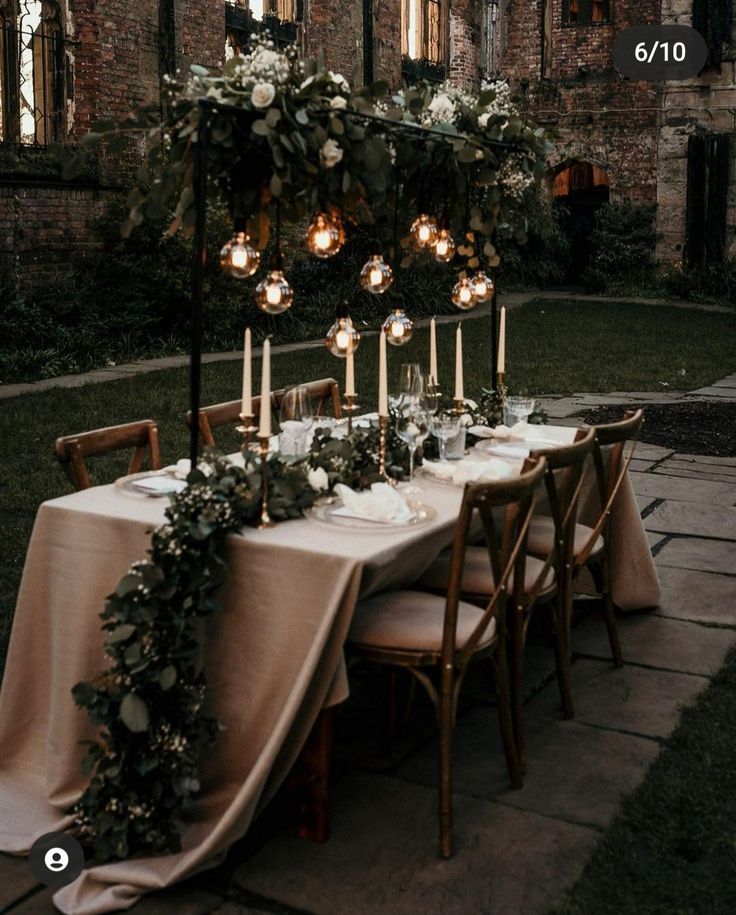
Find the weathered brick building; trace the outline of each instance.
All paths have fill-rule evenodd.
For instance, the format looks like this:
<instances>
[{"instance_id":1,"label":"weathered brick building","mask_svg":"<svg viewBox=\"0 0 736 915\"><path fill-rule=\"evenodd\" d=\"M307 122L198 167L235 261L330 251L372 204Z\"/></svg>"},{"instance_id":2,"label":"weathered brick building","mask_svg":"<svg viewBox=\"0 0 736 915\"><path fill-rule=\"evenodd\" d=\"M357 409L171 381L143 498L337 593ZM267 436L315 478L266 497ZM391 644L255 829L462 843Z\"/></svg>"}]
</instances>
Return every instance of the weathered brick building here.
<instances>
[{"instance_id":1,"label":"weathered brick building","mask_svg":"<svg viewBox=\"0 0 736 915\"><path fill-rule=\"evenodd\" d=\"M731 0L251 0L233 5L221 0L195 4L192 0L5 0L0 2L0 267L39 277L64 268L70 257L100 243L93 224L123 189L125 174L117 157L101 155L83 175L68 183L59 178L56 142L75 144L95 120L121 117L138 105L157 101L163 74L195 62L216 68L256 28L269 28L283 40L296 40L307 54L323 48L329 65L358 82L382 78L397 86L403 78L449 79L470 86L493 74L508 77L524 108L557 136L548 178L549 192L565 199L585 216L604 200L627 198L659 205L660 256L667 260L713 261L732 249L736 223L732 159L736 151L726 138L734 131L734 65L730 49L734 23L712 28L713 9L731 9ZM625 81L613 68L613 41L628 26L664 21L689 24L693 18L708 34L713 49L710 64L699 78L685 83L663 84Z\"/></svg>"}]
</instances>

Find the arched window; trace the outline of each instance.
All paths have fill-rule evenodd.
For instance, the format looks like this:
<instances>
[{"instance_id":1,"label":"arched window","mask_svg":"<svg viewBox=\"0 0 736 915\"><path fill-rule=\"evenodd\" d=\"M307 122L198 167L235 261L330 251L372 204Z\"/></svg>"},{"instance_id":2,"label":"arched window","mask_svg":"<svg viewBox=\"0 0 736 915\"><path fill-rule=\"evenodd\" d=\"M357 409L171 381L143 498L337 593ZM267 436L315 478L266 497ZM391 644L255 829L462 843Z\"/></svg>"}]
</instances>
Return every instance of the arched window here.
<instances>
[{"instance_id":1,"label":"arched window","mask_svg":"<svg viewBox=\"0 0 736 915\"><path fill-rule=\"evenodd\" d=\"M445 4L442 0L402 0L402 55L415 60L425 60L435 64L444 64L444 26Z\"/></svg>"},{"instance_id":2,"label":"arched window","mask_svg":"<svg viewBox=\"0 0 736 915\"><path fill-rule=\"evenodd\" d=\"M62 89L63 49L59 7L51 0L11 0L0 6L0 141L45 146L59 135L63 121L63 94Z\"/></svg>"}]
</instances>

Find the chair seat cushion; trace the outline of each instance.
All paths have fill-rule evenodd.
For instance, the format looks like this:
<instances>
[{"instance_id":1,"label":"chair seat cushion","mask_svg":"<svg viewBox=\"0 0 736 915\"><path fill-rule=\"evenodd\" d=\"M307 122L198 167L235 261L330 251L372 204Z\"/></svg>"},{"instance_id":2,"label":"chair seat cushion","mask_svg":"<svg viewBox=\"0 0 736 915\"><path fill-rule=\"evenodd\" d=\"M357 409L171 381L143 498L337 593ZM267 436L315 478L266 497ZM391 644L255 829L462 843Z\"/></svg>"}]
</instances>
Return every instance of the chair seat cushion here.
<instances>
[{"instance_id":1,"label":"chair seat cushion","mask_svg":"<svg viewBox=\"0 0 736 915\"><path fill-rule=\"evenodd\" d=\"M465 594L490 595L495 588L488 552L485 547L471 546L466 549L461 591ZM418 582L420 586L435 591L446 591L449 583L452 558L452 551L444 551L434 562ZM542 570L543 561L527 555L525 574L525 593L531 592ZM555 590L555 572L550 568L545 576L539 597L547 596ZM513 586L513 573L509 583L509 591Z\"/></svg>"},{"instance_id":2,"label":"chair seat cushion","mask_svg":"<svg viewBox=\"0 0 736 915\"><path fill-rule=\"evenodd\" d=\"M397 590L376 595L357 604L348 638L349 642L360 646L399 650L441 652L446 602L443 597L418 591L401 591ZM483 616L483 610L466 602L459 602L456 647L462 648ZM492 619L479 644L479 649L493 642L497 622Z\"/></svg>"},{"instance_id":3,"label":"chair seat cushion","mask_svg":"<svg viewBox=\"0 0 736 915\"><path fill-rule=\"evenodd\" d=\"M537 556L548 556L554 547L555 533L554 522L552 518L547 516L538 516L532 520L529 529L527 545L527 551ZM574 539L574 554L578 554L584 549L593 533L593 529L583 524L576 524ZM604 549L604 542L602 536L597 536L591 555L595 555Z\"/></svg>"}]
</instances>

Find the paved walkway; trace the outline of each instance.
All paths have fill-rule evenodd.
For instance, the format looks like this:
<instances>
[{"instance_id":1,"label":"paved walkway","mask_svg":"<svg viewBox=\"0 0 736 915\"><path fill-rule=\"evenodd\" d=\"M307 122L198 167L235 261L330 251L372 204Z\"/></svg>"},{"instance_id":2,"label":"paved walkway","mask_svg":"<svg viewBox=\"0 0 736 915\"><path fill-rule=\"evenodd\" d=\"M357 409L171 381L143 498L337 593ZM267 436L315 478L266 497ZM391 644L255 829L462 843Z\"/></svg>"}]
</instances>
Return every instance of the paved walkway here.
<instances>
[{"instance_id":1,"label":"paved walkway","mask_svg":"<svg viewBox=\"0 0 736 915\"><path fill-rule=\"evenodd\" d=\"M591 612L575 628L573 636L575 721L560 720L551 647L531 644L527 656L528 773L522 791L508 790L494 711L481 686L470 681L455 740L456 855L447 863L436 858L436 749L429 710L419 702L412 722L387 763L377 762L370 720L382 707L375 683L358 683L338 719L337 771L330 842L318 847L283 830L260 844L236 846L225 865L178 888L147 898L130 910L135 915L311 915L544 915L577 879L601 835L616 814L622 797L635 789L678 721L680 710L708 685L736 638L734 555L736 548L736 459L682 454L646 443L638 447L632 478L663 586L663 603L655 612L623 615L619 623L626 665L621 671L611 666L603 621ZM21 915L52 915L50 892L35 885L25 861L0 856L0 911ZM558 422L601 403L640 402L653 395L628 394L551 399L548 404ZM736 400L735 375L691 396Z\"/></svg>"},{"instance_id":2,"label":"paved walkway","mask_svg":"<svg viewBox=\"0 0 736 915\"><path fill-rule=\"evenodd\" d=\"M189 355L183 354L127 363L115 364L88 372L45 379L30 383L0 384L0 400L59 387L74 388L89 384L123 379L131 376L169 369L186 367L189 363ZM718 312L733 312L731 307L716 305L702 305L684 300L678 301L637 297L619 297L586 295L557 290L549 291L510 293L499 295L499 304L511 310L537 298L619 303L638 303L649 306L664 306ZM276 345L272 347L272 356L323 347L325 341L321 338L316 340ZM481 305L471 312L437 316L437 323L455 323L462 320L483 318L490 313L490 305ZM202 355L202 364L242 360L242 350L216 353L206 353ZM415 321L417 327L427 327L431 319L427 318ZM374 336L378 331L362 331L364 337ZM260 355L260 348L254 348L254 355Z\"/></svg>"}]
</instances>

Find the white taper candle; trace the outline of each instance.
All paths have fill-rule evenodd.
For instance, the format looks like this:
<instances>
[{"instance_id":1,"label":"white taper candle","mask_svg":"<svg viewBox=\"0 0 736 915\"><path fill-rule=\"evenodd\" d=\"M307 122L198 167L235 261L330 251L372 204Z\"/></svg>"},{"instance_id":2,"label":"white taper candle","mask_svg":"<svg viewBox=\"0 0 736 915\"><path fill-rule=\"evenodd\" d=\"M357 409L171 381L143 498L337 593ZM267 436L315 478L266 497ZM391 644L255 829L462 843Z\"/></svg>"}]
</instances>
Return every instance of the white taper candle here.
<instances>
[{"instance_id":1,"label":"white taper candle","mask_svg":"<svg viewBox=\"0 0 736 915\"><path fill-rule=\"evenodd\" d=\"M430 325L430 377L437 386L438 383L437 341L436 336L436 322L434 317L432 317Z\"/></svg>"},{"instance_id":2,"label":"white taper candle","mask_svg":"<svg viewBox=\"0 0 736 915\"><path fill-rule=\"evenodd\" d=\"M271 435L271 382L270 359L270 340L267 338L264 343L263 348L261 380L260 413L259 436L265 437Z\"/></svg>"},{"instance_id":3,"label":"white taper candle","mask_svg":"<svg viewBox=\"0 0 736 915\"><path fill-rule=\"evenodd\" d=\"M500 313L500 320L499 333L498 350L497 369L498 373L505 374L505 347L506 325L506 311L505 306L502 306Z\"/></svg>"},{"instance_id":4,"label":"white taper candle","mask_svg":"<svg viewBox=\"0 0 736 915\"><path fill-rule=\"evenodd\" d=\"M356 393L355 388L354 361L354 356L352 352L348 352L346 358L345 385L345 395L354 397Z\"/></svg>"},{"instance_id":5,"label":"white taper candle","mask_svg":"<svg viewBox=\"0 0 736 915\"><path fill-rule=\"evenodd\" d=\"M456 334L456 362L455 385L455 400L464 400L463 359L462 346L462 327L459 323Z\"/></svg>"},{"instance_id":6,"label":"white taper candle","mask_svg":"<svg viewBox=\"0 0 736 915\"><path fill-rule=\"evenodd\" d=\"M388 406L387 358L386 335L382 330L379 334L379 380L378 403L378 412L380 416L388 417L389 413Z\"/></svg>"},{"instance_id":7,"label":"white taper candle","mask_svg":"<svg viewBox=\"0 0 736 915\"><path fill-rule=\"evenodd\" d=\"M253 414L252 403L252 381L251 332L250 328L246 328L244 335L244 351L241 413L248 416Z\"/></svg>"}]
</instances>

